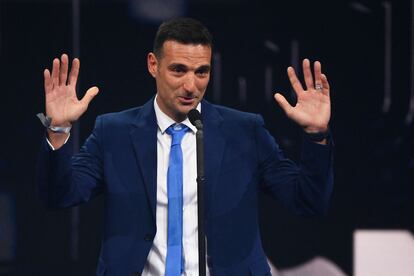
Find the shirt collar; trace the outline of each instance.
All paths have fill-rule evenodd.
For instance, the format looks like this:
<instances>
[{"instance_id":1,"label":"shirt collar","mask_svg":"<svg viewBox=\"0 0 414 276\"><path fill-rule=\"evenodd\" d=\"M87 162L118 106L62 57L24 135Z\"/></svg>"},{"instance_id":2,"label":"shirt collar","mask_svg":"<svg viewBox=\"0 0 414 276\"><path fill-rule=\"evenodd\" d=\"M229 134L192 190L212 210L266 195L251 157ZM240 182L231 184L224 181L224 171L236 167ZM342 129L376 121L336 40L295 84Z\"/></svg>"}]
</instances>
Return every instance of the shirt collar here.
<instances>
[{"instance_id":1,"label":"shirt collar","mask_svg":"<svg viewBox=\"0 0 414 276\"><path fill-rule=\"evenodd\" d=\"M173 124L174 124L178 123L176 122L161 110L156 100L157 98L157 94L154 99L154 108L156 116L158 127L163 135L167 128ZM187 118L183 121L179 123L186 125L194 134L197 131L196 126L192 125L188 118ZM199 103L196 108L200 113L201 111L201 103Z\"/></svg>"}]
</instances>

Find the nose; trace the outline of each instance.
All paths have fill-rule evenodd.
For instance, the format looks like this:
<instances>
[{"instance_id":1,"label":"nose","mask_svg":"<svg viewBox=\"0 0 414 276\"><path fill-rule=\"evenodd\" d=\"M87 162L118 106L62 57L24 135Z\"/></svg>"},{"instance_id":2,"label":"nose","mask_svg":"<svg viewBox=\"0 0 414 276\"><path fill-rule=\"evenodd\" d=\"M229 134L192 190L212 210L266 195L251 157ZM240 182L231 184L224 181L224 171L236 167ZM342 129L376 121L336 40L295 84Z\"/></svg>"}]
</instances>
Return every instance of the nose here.
<instances>
[{"instance_id":1,"label":"nose","mask_svg":"<svg viewBox=\"0 0 414 276\"><path fill-rule=\"evenodd\" d=\"M188 92L195 92L196 90L196 78L195 74L191 73L190 75L189 73L183 84L183 88Z\"/></svg>"}]
</instances>

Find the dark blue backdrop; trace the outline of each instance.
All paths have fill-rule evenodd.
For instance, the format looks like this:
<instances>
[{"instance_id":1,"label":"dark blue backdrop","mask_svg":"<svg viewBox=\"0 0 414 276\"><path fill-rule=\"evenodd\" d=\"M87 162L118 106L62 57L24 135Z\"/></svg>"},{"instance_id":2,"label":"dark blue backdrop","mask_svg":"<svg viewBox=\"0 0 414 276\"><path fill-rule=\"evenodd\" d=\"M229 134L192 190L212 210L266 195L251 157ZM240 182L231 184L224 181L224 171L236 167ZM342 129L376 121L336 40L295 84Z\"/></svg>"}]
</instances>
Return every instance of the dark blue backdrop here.
<instances>
[{"instance_id":1,"label":"dark blue backdrop","mask_svg":"<svg viewBox=\"0 0 414 276\"><path fill-rule=\"evenodd\" d=\"M385 13L381 1L191 1L179 1L183 5L184 14L199 19L209 27L215 38L215 53L222 71L214 77L207 93L207 100L263 115L270 129L290 157L297 160L300 144L300 130L289 121L273 101L266 97L266 67L271 74L271 88L288 96L292 94L284 69L298 58L320 59L332 86L333 115L331 124L336 143L335 188L330 211L327 217L315 220L293 217L265 195L261 196L261 223L265 249L270 259L280 268L296 265L319 254L331 259L348 274L352 273L352 232L358 228L403 228L413 230L414 184L413 124L404 124L410 95L410 60L410 8L409 1L388 1L392 6L392 103L388 113L382 113L384 90ZM0 199L4 206L0 212L0 267L0 275L94 275L101 235L103 200L98 198L77 210L47 211L39 201L34 184L36 154L44 134L35 114L44 110L42 71L51 65L51 60L64 52L70 54L74 51L72 5L70 1L2 1L0 5L0 60L1 96ZM97 115L140 105L155 93L155 84L146 69L146 53L150 51L157 24L133 18L128 1L89 1L80 4L80 31L79 56L81 60L80 94L94 84L102 90L80 122L80 142L88 136ZM74 230L73 221L78 221L78 248L73 248ZM222 89L220 97L213 83Z\"/></svg>"}]
</instances>

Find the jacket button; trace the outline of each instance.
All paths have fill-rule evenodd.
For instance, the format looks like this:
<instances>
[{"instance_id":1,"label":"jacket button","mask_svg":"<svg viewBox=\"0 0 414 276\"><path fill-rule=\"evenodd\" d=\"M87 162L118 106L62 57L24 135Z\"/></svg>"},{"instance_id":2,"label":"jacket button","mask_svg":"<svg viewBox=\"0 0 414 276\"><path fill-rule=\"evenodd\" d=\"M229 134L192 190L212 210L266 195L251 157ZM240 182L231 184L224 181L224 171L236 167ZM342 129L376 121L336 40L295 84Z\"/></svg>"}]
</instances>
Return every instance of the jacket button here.
<instances>
[{"instance_id":1,"label":"jacket button","mask_svg":"<svg viewBox=\"0 0 414 276\"><path fill-rule=\"evenodd\" d=\"M147 241L152 241L152 235L151 234L147 234L144 236L144 240Z\"/></svg>"}]
</instances>

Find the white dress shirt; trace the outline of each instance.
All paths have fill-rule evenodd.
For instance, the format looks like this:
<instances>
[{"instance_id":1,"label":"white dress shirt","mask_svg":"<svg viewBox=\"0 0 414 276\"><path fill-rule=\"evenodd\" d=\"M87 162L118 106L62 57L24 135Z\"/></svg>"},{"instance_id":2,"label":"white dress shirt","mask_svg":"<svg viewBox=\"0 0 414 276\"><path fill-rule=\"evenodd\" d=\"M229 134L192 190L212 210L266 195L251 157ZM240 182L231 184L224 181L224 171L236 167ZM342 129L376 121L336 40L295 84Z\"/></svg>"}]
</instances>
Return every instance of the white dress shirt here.
<instances>
[{"instance_id":1,"label":"white dress shirt","mask_svg":"<svg viewBox=\"0 0 414 276\"><path fill-rule=\"evenodd\" d=\"M168 205L167 182L167 174L169 162L169 156L171 144L171 136L165 132L168 127L176 122L164 113L159 107L155 97L154 104L155 112L158 126L157 135L157 189L156 220L157 232L144 269L142 275L145 276L161 276L165 275L165 269L167 250L167 237ZM181 144L183 155L183 238L182 242L183 248L184 270L181 276L195 276L199 275L198 270L198 224L197 201L197 184L196 180L197 176L196 153L196 129L187 118L182 124L188 126L190 130L184 135ZM200 111L201 105L199 104L196 109ZM209 275L208 266L207 268L207 275Z\"/></svg>"}]
</instances>

